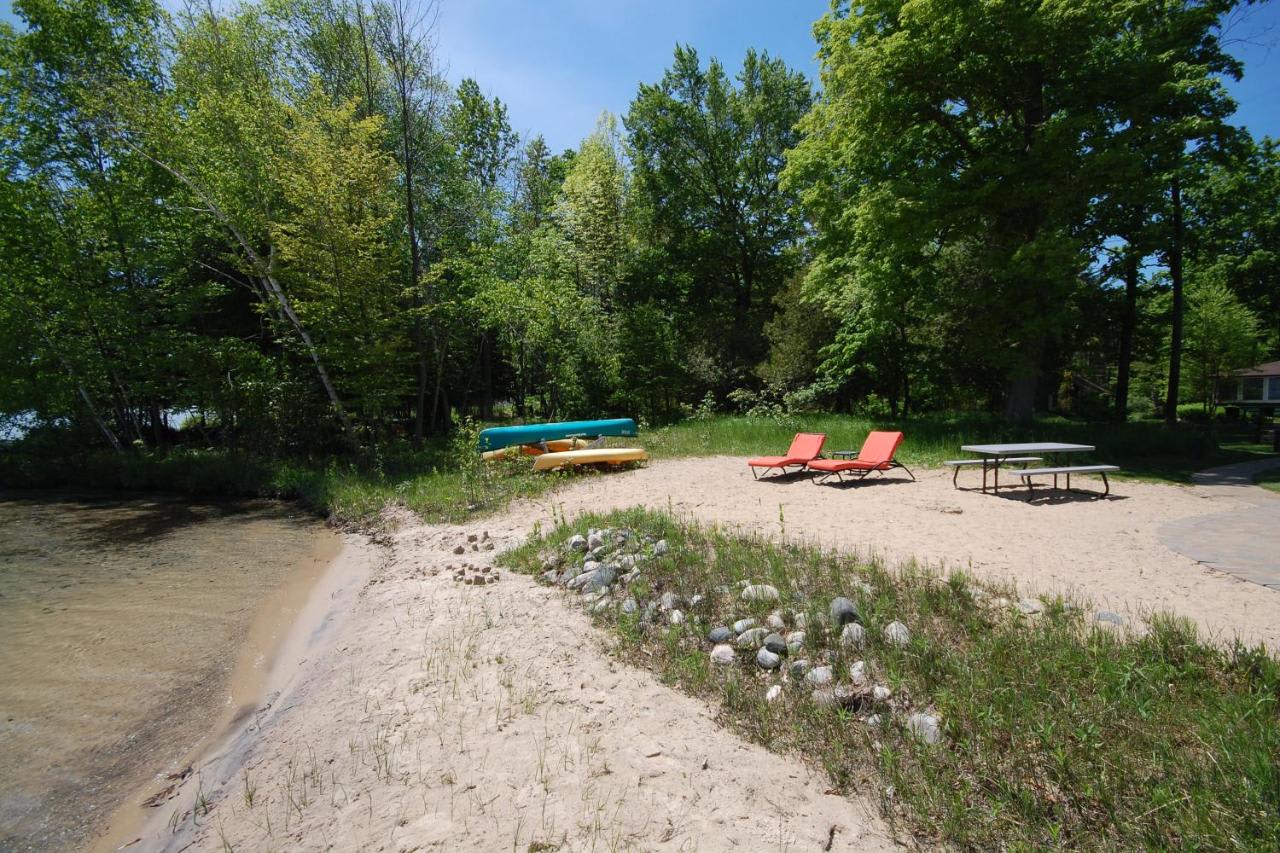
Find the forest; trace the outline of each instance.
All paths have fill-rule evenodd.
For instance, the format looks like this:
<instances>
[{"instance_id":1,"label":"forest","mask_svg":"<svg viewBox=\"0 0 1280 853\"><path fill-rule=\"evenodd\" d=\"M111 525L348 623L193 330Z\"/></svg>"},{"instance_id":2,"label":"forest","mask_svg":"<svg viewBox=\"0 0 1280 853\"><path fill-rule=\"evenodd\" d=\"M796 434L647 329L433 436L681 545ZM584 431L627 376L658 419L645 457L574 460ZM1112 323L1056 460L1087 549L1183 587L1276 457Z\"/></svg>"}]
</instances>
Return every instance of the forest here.
<instances>
[{"instance_id":1,"label":"forest","mask_svg":"<svg viewBox=\"0 0 1280 853\"><path fill-rule=\"evenodd\" d=\"M988 412L1016 423L1048 411L1095 421L1178 420L1180 403L1214 411L1219 376L1275 354L1280 328L1280 150L1236 125L1224 81L1244 73L1219 25L1246 4L1234 0L838 1L813 27L821 73L814 81L761 50L720 62L684 45L636 91L624 116L606 114L575 150L552 151L541 136L522 138L482 79L448 83L432 0L270 0L169 10L151 0L15 0L20 25L0 29L0 422L11 435L124 453L188 444L280 456L429 443L471 420L632 416L654 425L709 412L841 412L886 419L932 412Z\"/></svg>"}]
</instances>

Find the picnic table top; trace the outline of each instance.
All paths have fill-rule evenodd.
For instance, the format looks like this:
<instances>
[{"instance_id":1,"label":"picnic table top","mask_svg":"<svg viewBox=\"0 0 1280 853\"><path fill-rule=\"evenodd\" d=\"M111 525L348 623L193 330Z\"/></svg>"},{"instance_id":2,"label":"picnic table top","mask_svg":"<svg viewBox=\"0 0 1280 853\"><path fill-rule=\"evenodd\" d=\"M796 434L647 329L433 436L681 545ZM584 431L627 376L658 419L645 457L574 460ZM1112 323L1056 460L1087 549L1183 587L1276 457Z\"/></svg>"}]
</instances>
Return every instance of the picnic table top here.
<instances>
[{"instance_id":1,"label":"picnic table top","mask_svg":"<svg viewBox=\"0 0 1280 853\"><path fill-rule=\"evenodd\" d=\"M962 445L961 450L987 456L1003 456L1015 454L1032 453L1087 452L1095 450L1094 446L1088 445L1053 442L1032 442L1028 443L989 444Z\"/></svg>"}]
</instances>

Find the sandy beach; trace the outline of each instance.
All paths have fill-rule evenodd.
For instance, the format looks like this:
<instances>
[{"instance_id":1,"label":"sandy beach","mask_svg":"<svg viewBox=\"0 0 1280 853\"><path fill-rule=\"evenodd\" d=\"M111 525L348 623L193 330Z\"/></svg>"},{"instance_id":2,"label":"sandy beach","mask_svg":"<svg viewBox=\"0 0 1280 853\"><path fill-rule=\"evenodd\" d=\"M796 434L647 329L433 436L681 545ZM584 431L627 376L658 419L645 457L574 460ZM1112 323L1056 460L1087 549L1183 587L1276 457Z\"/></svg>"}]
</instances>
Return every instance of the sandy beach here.
<instances>
[{"instance_id":1,"label":"sandy beach","mask_svg":"<svg viewBox=\"0 0 1280 853\"><path fill-rule=\"evenodd\" d=\"M503 572L497 583L474 587L453 581L450 565L491 566L495 556L556 517L641 504L752 533L876 555L892 563L912 559L1018 585L1023 593L1065 593L1132 616L1159 609L1185 614L1219 639L1280 642L1280 593L1204 567L1160 544L1155 530L1167 520L1229 511L1237 500L1228 494L1164 485L1118 481L1110 501L1068 497L1037 502L952 489L949 471L917 471L918 483L887 478L845 488L814 486L804 479L756 483L739 458L670 461L618 475L585 477L548 497L468 525L425 525L407 516L375 544L350 534L334 578L317 589L272 677L270 699L194 766L196 771L157 809L131 849L417 849L858 850L895 847L893 830L877 815L880 792L870 787L850 798L829 795L822 776L797 760L745 742L716 724L715 710L614 659L609 638L558 591Z\"/></svg>"}]
</instances>

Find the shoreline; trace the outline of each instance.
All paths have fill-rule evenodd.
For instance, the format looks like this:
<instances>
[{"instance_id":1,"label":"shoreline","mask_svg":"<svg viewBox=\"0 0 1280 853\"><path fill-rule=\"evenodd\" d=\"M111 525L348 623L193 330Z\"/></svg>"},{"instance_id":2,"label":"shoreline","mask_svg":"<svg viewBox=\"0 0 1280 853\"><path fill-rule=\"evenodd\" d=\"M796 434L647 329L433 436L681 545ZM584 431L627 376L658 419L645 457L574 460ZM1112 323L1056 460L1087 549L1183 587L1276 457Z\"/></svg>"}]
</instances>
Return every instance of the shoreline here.
<instances>
[{"instance_id":1,"label":"shoreline","mask_svg":"<svg viewBox=\"0 0 1280 853\"><path fill-rule=\"evenodd\" d=\"M164 849L171 841L165 837L175 816L192 809L206 773L214 767L233 771L252 743L251 735L286 694L310 654L314 653L367 579L377 549L353 534L334 531L332 537L325 537L311 557L298 566L259 607L244 642L236 652L237 660L227 687L227 700L214 722L168 776L155 775L114 809L104 826L88 846L89 853L106 853L120 849L137 850Z\"/></svg>"}]
</instances>

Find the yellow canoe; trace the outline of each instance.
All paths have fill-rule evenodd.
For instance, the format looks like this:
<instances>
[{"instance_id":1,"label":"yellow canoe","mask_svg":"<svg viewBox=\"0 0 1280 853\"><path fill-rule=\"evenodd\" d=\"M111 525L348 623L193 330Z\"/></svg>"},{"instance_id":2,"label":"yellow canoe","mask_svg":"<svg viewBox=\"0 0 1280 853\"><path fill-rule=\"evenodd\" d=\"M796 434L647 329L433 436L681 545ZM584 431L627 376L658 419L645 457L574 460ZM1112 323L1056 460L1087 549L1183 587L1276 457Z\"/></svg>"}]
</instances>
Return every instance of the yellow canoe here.
<instances>
[{"instance_id":1,"label":"yellow canoe","mask_svg":"<svg viewBox=\"0 0 1280 853\"><path fill-rule=\"evenodd\" d=\"M550 470L578 465L608 463L613 465L647 460L647 453L641 448L594 448L542 454L534 459L534 470Z\"/></svg>"},{"instance_id":2,"label":"yellow canoe","mask_svg":"<svg viewBox=\"0 0 1280 853\"><path fill-rule=\"evenodd\" d=\"M504 448L482 453L482 458L486 461L491 461L522 456L536 456L545 455L540 445L512 445ZM585 439L559 439L546 442L548 450L545 452L557 452L575 450L584 448L590 443Z\"/></svg>"}]
</instances>

